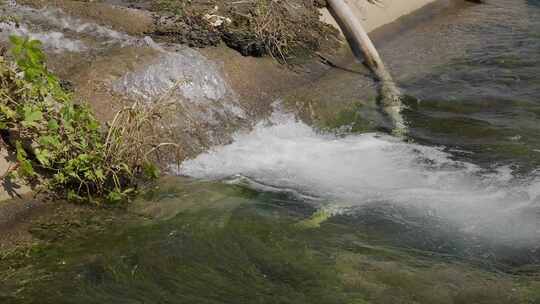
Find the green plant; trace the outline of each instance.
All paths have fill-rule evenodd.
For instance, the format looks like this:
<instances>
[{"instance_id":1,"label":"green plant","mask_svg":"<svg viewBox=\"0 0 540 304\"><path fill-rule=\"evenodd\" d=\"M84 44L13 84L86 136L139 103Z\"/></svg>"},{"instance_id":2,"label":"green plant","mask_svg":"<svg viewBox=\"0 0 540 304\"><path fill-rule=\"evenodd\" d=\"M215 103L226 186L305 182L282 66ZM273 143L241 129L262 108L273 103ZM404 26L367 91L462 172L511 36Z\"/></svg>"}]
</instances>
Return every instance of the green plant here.
<instances>
[{"instance_id":1,"label":"green plant","mask_svg":"<svg viewBox=\"0 0 540 304\"><path fill-rule=\"evenodd\" d=\"M151 149L151 143L133 143L128 141L136 137L141 139L145 124L151 123L152 114L141 107L132 107L130 111L132 120L122 122L122 129L113 124L110 128L103 127L95 117L87 104L75 104L72 99L72 95L63 89L58 78L47 69L44 55L39 41L14 36L10 38L12 44L11 53L15 60L15 65L0 56L0 128L6 141L16 156L18 164L14 175L25 182L42 184L41 189L74 201L99 202L105 200L109 202L117 202L125 200L136 190L136 182L146 174L150 177L156 177L157 168L148 160L148 153L142 149Z\"/></svg>"}]
</instances>

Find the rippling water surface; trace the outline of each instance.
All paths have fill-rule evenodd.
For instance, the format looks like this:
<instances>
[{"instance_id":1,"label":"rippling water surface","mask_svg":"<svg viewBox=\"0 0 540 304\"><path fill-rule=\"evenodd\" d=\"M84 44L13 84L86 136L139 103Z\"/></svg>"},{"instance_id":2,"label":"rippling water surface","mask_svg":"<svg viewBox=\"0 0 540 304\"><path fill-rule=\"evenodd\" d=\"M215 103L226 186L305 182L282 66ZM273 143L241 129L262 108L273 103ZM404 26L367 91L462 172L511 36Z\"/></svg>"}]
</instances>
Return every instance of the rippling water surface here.
<instances>
[{"instance_id":1,"label":"rippling water surface","mask_svg":"<svg viewBox=\"0 0 540 304\"><path fill-rule=\"evenodd\" d=\"M172 168L180 177L164 180L129 209L145 218L144 224L116 227L114 231L74 240L38 253L35 263L16 274L21 282L30 282L19 292L28 300L41 299L48 303L437 303L540 303L540 114L540 1L489 0L485 5L467 5L442 12L440 16L421 22L381 45L381 53L408 97L405 115L411 131L408 138L400 139L378 132L382 126L375 124L354 133L359 116L351 116L346 129L321 131L305 123L277 102L273 116L256 123L251 131L237 132L230 144L220 146ZM351 75L345 86L356 90L358 75ZM5 298L18 304L18 295ZM142 79L135 74L122 80Z\"/></svg>"},{"instance_id":2,"label":"rippling water surface","mask_svg":"<svg viewBox=\"0 0 540 304\"><path fill-rule=\"evenodd\" d=\"M404 227L423 226L424 230L432 229L467 239L471 248L483 247L488 242L487 252L496 247L515 246L528 262L538 262L540 238L540 184L538 174L540 155L540 84L540 10L535 2L494 0L485 5L461 7L438 19L420 24L382 46L382 52L407 94L418 99L408 103L409 108L405 113L411 129L409 142L404 142L384 135L368 134L335 136L318 132L289 115L277 113L269 121L259 123L252 133L239 133L231 145L217 148L183 164L178 170L179 174L214 180L237 178L260 189L267 187L296 192L325 202L326 207L341 214L375 217L369 210L375 208L388 220ZM435 247L447 248L442 238Z\"/></svg>"}]
</instances>

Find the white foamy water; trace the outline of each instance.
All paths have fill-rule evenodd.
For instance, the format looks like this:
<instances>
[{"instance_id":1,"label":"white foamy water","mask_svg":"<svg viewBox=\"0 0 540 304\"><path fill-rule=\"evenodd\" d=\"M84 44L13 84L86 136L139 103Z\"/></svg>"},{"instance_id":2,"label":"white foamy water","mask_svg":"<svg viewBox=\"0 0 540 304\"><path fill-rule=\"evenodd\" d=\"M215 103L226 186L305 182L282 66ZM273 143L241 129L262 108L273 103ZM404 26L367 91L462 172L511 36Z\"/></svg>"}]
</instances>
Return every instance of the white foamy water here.
<instances>
[{"instance_id":1,"label":"white foamy water","mask_svg":"<svg viewBox=\"0 0 540 304\"><path fill-rule=\"evenodd\" d=\"M236 103L235 94L222 76L217 66L194 49L184 48L176 52L170 52L162 51L155 63L151 64L133 72L126 74L113 85L114 90L135 99L141 99L149 102L158 99L167 94L172 95L178 94L178 101L197 107L196 112L201 112L207 116L199 118L209 121L214 119L213 114L226 115L232 115L238 117L244 117L244 112Z\"/></svg>"},{"instance_id":2,"label":"white foamy water","mask_svg":"<svg viewBox=\"0 0 540 304\"><path fill-rule=\"evenodd\" d=\"M94 38L102 45L118 44L122 46L146 46L155 47L155 44L147 36L143 39L133 37L125 33L113 30L111 28L70 16L60 9L54 8L50 8L36 9L18 4L14 1L9 1L2 7L3 14L16 17L21 21L19 27L12 23L3 23L2 28L4 36L13 35L18 35L41 40L45 46L57 52L66 51L82 51L88 49L83 42L73 39L69 39L65 37L65 33L70 33L80 35L86 35ZM34 28L44 27L48 30L32 29L27 25L32 23Z\"/></svg>"},{"instance_id":3,"label":"white foamy water","mask_svg":"<svg viewBox=\"0 0 540 304\"><path fill-rule=\"evenodd\" d=\"M63 33L55 31L42 31L44 32L30 30L27 25L23 24L18 25L12 22L0 22L0 40L7 41L11 35L22 36L34 40L40 40L45 48L55 53L60 53L65 51L78 52L85 50L86 46L81 41L72 39L66 38Z\"/></svg>"},{"instance_id":4,"label":"white foamy water","mask_svg":"<svg viewBox=\"0 0 540 304\"><path fill-rule=\"evenodd\" d=\"M120 42L126 44L130 44L134 43L135 38L127 34L113 30L105 26L90 22L86 22L80 19L68 15L59 9L42 9L35 12L39 18L42 18L51 24L64 30L75 31L73 32L80 33L89 34L93 36L107 39L111 42Z\"/></svg>"},{"instance_id":5,"label":"white foamy water","mask_svg":"<svg viewBox=\"0 0 540 304\"><path fill-rule=\"evenodd\" d=\"M368 204L386 203L426 209L426 213L458 224L462 231L492 236L500 232L506 236L529 241L540 237L540 225L538 220L540 213L540 181L533 179L528 182L516 181L508 168L502 168L493 173L489 174L473 164L455 161L441 149L403 142L389 136L373 134L350 135L343 137L320 134L304 123L296 121L291 115L274 114L270 121L259 123L252 132L236 134L232 144L218 147L191 160L185 161L178 170L179 174L204 179L221 180L242 177L273 188L292 189L304 194L324 199L345 210Z\"/></svg>"}]
</instances>

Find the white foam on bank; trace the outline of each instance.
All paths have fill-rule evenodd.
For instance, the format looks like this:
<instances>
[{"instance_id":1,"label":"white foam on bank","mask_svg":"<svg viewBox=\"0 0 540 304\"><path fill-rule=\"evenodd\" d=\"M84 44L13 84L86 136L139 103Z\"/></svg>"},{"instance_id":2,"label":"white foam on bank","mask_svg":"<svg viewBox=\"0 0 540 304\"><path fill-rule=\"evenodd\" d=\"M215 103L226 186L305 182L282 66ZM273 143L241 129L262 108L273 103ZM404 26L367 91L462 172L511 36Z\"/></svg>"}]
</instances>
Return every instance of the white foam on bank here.
<instances>
[{"instance_id":1,"label":"white foam on bank","mask_svg":"<svg viewBox=\"0 0 540 304\"><path fill-rule=\"evenodd\" d=\"M306 124L295 120L293 116L275 113L269 121L259 123L251 132L235 134L233 144L217 147L191 160L185 161L178 169L178 174L204 179L223 180L241 177L269 187L291 190L330 201L344 210L368 204L387 203L425 209L426 213L458 224L463 231L493 236L501 231L507 237L518 238L525 241L538 240L540 235L540 225L538 219L540 212L540 180L532 178L529 182L516 181L509 168L501 168L490 174L473 164L452 160L451 156L438 148L403 142L392 137L373 133L338 137L317 132Z\"/></svg>"},{"instance_id":2,"label":"white foam on bank","mask_svg":"<svg viewBox=\"0 0 540 304\"><path fill-rule=\"evenodd\" d=\"M65 51L76 52L84 51L87 47L80 41L66 38L63 33L54 31L45 32L33 31L23 24L18 25L12 22L0 22L0 40L7 41L11 35L21 36L33 40L40 40L45 48L55 53L60 53Z\"/></svg>"},{"instance_id":3,"label":"white foam on bank","mask_svg":"<svg viewBox=\"0 0 540 304\"><path fill-rule=\"evenodd\" d=\"M235 103L234 93L222 76L216 64L207 59L194 49L184 48L175 52L162 51L155 63L145 66L140 69L127 74L114 83L113 88L116 91L132 98L151 102L165 95L179 95L176 100L197 106L199 110L210 116L204 117L211 122L213 112L223 115L233 115L237 117L244 117L244 111Z\"/></svg>"},{"instance_id":4,"label":"white foam on bank","mask_svg":"<svg viewBox=\"0 0 540 304\"><path fill-rule=\"evenodd\" d=\"M9 1L3 8L5 14L15 16L26 23L45 26L47 28L54 28L54 31L48 32L40 36L36 33L32 34L36 37L40 37L46 39L53 35L58 37L61 32L65 33L69 32L88 35L97 39L103 44L107 45L112 44L119 44L122 46L148 46L152 47L155 44L148 42L148 38L141 39L134 37L122 32L116 31L111 28L70 16L60 9L56 8L49 8L37 9L17 4L15 1ZM30 30L26 36L30 37ZM22 27L28 28L23 23ZM78 44L82 44L82 42L77 41ZM21 33L13 33L18 35Z\"/></svg>"},{"instance_id":5,"label":"white foam on bank","mask_svg":"<svg viewBox=\"0 0 540 304\"><path fill-rule=\"evenodd\" d=\"M86 22L80 19L68 15L59 9L40 9L42 10L35 10L39 17L44 19L50 24L63 30L72 31L78 33L88 34L92 36L105 39L110 43L120 43L124 45L131 45L136 43L139 40L125 33L119 32L105 26L90 22Z\"/></svg>"}]
</instances>

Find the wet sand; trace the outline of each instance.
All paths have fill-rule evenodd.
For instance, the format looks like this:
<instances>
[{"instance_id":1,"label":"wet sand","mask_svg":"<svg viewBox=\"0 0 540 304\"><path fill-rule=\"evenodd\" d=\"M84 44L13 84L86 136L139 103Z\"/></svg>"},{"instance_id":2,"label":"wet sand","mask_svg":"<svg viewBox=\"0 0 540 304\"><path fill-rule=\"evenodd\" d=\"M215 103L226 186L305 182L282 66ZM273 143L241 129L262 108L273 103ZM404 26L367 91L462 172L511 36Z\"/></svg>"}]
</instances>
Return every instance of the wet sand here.
<instances>
[{"instance_id":1,"label":"wet sand","mask_svg":"<svg viewBox=\"0 0 540 304\"><path fill-rule=\"evenodd\" d=\"M372 4L365 0L344 0L351 8L354 14L361 19L366 31L370 32L384 25L392 23L401 17L410 14L419 9L431 3L437 2L437 0L409 0L405 1L401 0L384 0L376 4ZM337 27L337 23L327 9L322 9L322 20Z\"/></svg>"}]
</instances>

